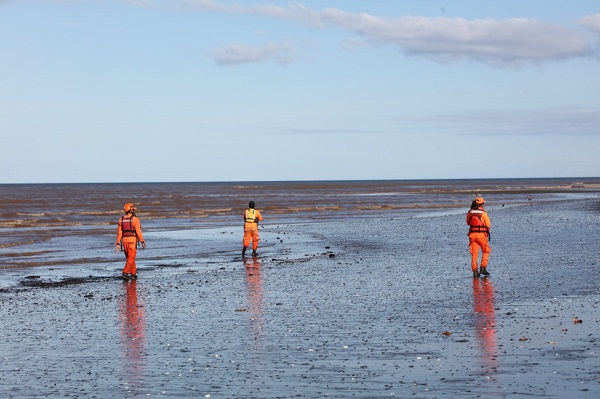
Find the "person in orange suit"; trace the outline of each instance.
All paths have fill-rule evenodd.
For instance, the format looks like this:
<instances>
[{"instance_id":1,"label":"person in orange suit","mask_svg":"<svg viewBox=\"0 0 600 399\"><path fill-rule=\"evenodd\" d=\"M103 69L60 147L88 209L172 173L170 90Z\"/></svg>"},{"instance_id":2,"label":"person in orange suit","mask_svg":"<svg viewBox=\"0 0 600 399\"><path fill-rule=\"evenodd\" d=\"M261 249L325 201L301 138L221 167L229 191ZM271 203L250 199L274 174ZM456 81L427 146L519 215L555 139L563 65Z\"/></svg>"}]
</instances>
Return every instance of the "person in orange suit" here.
<instances>
[{"instance_id":1,"label":"person in orange suit","mask_svg":"<svg viewBox=\"0 0 600 399\"><path fill-rule=\"evenodd\" d=\"M124 252L126 259L126 263L122 271L122 278L127 279L137 279L137 273L136 260L138 243L141 243L143 249L145 249L146 245L143 237L140 220L135 214L136 206L131 203L126 203L124 206L125 215L119 219L117 233L117 240L115 250L118 251L121 247Z\"/></svg>"},{"instance_id":2,"label":"person in orange suit","mask_svg":"<svg viewBox=\"0 0 600 399\"><path fill-rule=\"evenodd\" d=\"M249 207L244 212L244 233L243 242L242 257L244 257L251 240L253 249L252 256L258 256L257 251L259 239L258 226L258 222L263 220L260 211L256 210L254 201L249 201Z\"/></svg>"},{"instance_id":3,"label":"person in orange suit","mask_svg":"<svg viewBox=\"0 0 600 399\"><path fill-rule=\"evenodd\" d=\"M488 215L483 207L486 201L481 197L477 197L472 203L471 207L466 216L466 221L469 226L469 245L471 256L471 267L474 277L479 277L480 275L489 276L490 274L487 270L488 261L491 250L489 243L490 231L491 222ZM478 259L479 247L482 251L481 267L478 269Z\"/></svg>"}]
</instances>

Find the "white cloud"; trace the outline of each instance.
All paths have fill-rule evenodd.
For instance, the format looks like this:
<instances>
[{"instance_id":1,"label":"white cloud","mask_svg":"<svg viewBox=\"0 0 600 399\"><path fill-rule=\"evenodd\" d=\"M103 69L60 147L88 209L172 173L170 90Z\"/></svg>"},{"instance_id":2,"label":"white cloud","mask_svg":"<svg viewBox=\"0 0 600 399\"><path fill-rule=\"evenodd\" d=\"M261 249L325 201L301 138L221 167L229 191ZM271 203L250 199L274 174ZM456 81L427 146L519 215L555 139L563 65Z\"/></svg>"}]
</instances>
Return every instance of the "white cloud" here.
<instances>
[{"instance_id":1,"label":"white cloud","mask_svg":"<svg viewBox=\"0 0 600 399\"><path fill-rule=\"evenodd\" d=\"M243 6L239 4L227 5L214 0L185 0L186 4L209 11L236 14L251 14L289 20L317 28L338 27L363 37L370 43L394 45L404 53L424 56L439 61L475 60L496 65L518 65L525 62L540 62L552 60L559 60L591 55L594 47L583 33L564 26L530 19L518 18L504 20L484 19L468 20L461 18L432 18L417 16L407 16L395 18L380 17L364 13L354 13L332 8L328 8L318 11L297 3L285 6L263 5ZM599 29L599 17L595 15L584 18L580 23L593 30Z\"/></svg>"},{"instance_id":2,"label":"white cloud","mask_svg":"<svg viewBox=\"0 0 600 399\"><path fill-rule=\"evenodd\" d=\"M123 1L130 4L138 6L144 6L142 7L150 6L153 4L151 0L121 0Z\"/></svg>"},{"instance_id":3,"label":"white cloud","mask_svg":"<svg viewBox=\"0 0 600 399\"><path fill-rule=\"evenodd\" d=\"M593 14L595 15L590 15L582 18L577 22L581 25L584 26L592 31L597 34L600 35L600 14Z\"/></svg>"},{"instance_id":4,"label":"white cloud","mask_svg":"<svg viewBox=\"0 0 600 399\"><path fill-rule=\"evenodd\" d=\"M291 61L293 49L291 45L284 43L282 44L268 44L260 48L253 47L245 44L231 44L215 51L215 60L220 65L231 65L264 61L265 60L274 59L283 64Z\"/></svg>"},{"instance_id":5,"label":"white cloud","mask_svg":"<svg viewBox=\"0 0 600 399\"><path fill-rule=\"evenodd\" d=\"M392 20L373 20L362 23L349 24L356 31L365 35L372 41L396 45L409 54L421 54L438 60L449 61L464 59L472 59L491 63L508 64L525 61L540 61L562 59L585 55L591 50L583 35L557 25L551 25L524 19L514 19L502 21L490 20L476 20L470 21L460 18L444 18L405 17Z\"/></svg>"},{"instance_id":6,"label":"white cloud","mask_svg":"<svg viewBox=\"0 0 600 399\"><path fill-rule=\"evenodd\" d=\"M522 111L518 110L498 110L476 111L467 113L440 115L433 115L421 117L403 117L396 120L406 122L419 122L436 127L440 123L446 127L452 125L459 127L465 134L510 135L577 135L600 136L600 108L561 108L559 109L547 109Z\"/></svg>"}]
</instances>

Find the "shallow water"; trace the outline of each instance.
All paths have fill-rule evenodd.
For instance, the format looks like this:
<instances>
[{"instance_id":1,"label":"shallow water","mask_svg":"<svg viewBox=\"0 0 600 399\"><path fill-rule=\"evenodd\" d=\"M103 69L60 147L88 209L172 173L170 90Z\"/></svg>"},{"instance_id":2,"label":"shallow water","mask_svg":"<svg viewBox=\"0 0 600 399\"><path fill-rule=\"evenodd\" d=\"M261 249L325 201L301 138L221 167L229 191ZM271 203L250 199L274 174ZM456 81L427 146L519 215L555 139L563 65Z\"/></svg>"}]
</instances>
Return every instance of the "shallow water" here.
<instances>
[{"instance_id":1,"label":"shallow water","mask_svg":"<svg viewBox=\"0 0 600 399\"><path fill-rule=\"evenodd\" d=\"M43 267L81 266L87 269L106 270L116 260L112 252L118 219L122 214L122 203L136 202L149 248L146 258L156 262L226 255L239 251L239 230L241 215L249 200L254 200L265 216L265 227L281 224L388 217L407 217L424 214L450 213L461 214L476 194L488 197L488 208L525 204L532 200L539 201L580 198L597 198L600 191L600 178L581 179L526 179L315 182L218 183L66 184L0 185L0 269ZM203 236L201 245L188 245L199 236Z\"/></svg>"},{"instance_id":2,"label":"shallow water","mask_svg":"<svg viewBox=\"0 0 600 399\"><path fill-rule=\"evenodd\" d=\"M116 278L122 266L122 254L105 255L102 261L3 270L9 284L0 291L0 314L3 330L0 396L19 398L42 397L158 397L266 398L321 397L350 398L414 397L418 398L477 397L599 397L599 284L600 200L592 195L586 199L529 196L533 198L505 205L489 196L492 231L491 278L471 278L464 211L453 208L408 214L402 212L351 219L335 217L263 224L260 258L239 259L240 228L227 225L179 230L147 228L149 249L139 252L139 281L124 282ZM59 251L58 259L78 256L77 248L67 250L68 241L53 237L40 260ZM111 250L112 235L105 245L97 243L91 253ZM79 247L96 242L90 238L76 241ZM42 278L24 278L34 274Z\"/></svg>"}]
</instances>

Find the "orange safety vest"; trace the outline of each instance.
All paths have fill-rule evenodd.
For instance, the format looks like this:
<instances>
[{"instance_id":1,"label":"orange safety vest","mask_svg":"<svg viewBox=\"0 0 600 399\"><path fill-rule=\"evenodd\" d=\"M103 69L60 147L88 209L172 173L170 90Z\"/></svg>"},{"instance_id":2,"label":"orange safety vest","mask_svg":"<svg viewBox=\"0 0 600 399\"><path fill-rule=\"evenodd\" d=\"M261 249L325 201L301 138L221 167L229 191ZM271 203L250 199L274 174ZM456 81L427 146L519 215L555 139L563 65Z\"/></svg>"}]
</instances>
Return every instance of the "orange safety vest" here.
<instances>
[{"instance_id":1,"label":"orange safety vest","mask_svg":"<svg viewBox=\"0 0 600 399\"><path fill-rule=\"evenodd\" d=\"M484 211L480 209L473 209L468 212L468 217L469 233L476 233L480 232L489 233L489 227L485 226L483 222L482 217Z\"/></svg>"},{"instance_id":2,"label":"orange safety vest","mask_svg":"<svg viewBox=\"0 0 600 399\"><path fill-rule=\"evenodd\" d=\"M122 216L121 221L122 237L137 237L137 234L132 222L135 216Z\"/></svg>"},{"instance_id":3,"label":"orange safety vest","mask_svg":"<svg viewBox=\"0 0 600 399\"><path fill-rule=\"evenodd\" d=\"M252 208L250 208L245 211L245 222L248 223L256 223L257 221L256 214L256 210Z\"/></svg>"}]
</instances>

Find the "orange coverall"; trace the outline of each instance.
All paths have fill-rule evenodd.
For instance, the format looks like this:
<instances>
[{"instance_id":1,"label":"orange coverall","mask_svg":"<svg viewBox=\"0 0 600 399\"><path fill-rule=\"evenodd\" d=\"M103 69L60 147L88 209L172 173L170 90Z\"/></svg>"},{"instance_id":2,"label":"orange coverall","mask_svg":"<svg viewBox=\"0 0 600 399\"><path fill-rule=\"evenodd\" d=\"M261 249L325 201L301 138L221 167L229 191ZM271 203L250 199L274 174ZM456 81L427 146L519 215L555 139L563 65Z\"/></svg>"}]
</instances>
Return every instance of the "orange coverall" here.
<instances>
[{"instance_id":1,"label":"orange coverall","mask_svg":"<svg viewBox=\"0 0 600 399\"><path fill-rule=\"evenodd\" d=\"M244 229L243 246L247 248L252 240L252 244L253 251L257 251L259 239L258 226L258 222L250 223L246 221L247 213L250 209L247 209L244 213ZM258 221L262 221L262 216L259 210L255 210L255 217Z\"/></svg>"},{"instance_id":2,"label":"orange coverall","mask_svg":"<svg viewBox=\"0 0 600 399\"><path fill-rule=\"evenodd\" d=\"M478 271L478 258L479 248L483 249L482 250L481 268L486 268L488 263L489 255L491 251L489 244L487 232L469 232L468 236L469 238L469 245L471 256L472 256L471 265L473 271ZM481 215L481 221L483 222L483 226L489 230L491 223L488 214L482 208L478 208L484 212ZM468 211L466 219L468 225L470 225L470 220L473 215Z\"/></svg>"},{"instance_id":3,"label":"orange coverall","mask_svg":"<svg viewBox=\"0 0 600 399\"><path fill-rule=\"evenodd\" d=\"M126 274L135 275L137 270L136 266L137 246L138 241L144 243L140 220L137 216L132 216L131 224L135 232L136 236L123 237L123 229L122 227L123 217L119 219L117 233L117 246L122 241L124 251L126 259L126 263L122 272Z\"/></svg>"}]
</instances>

